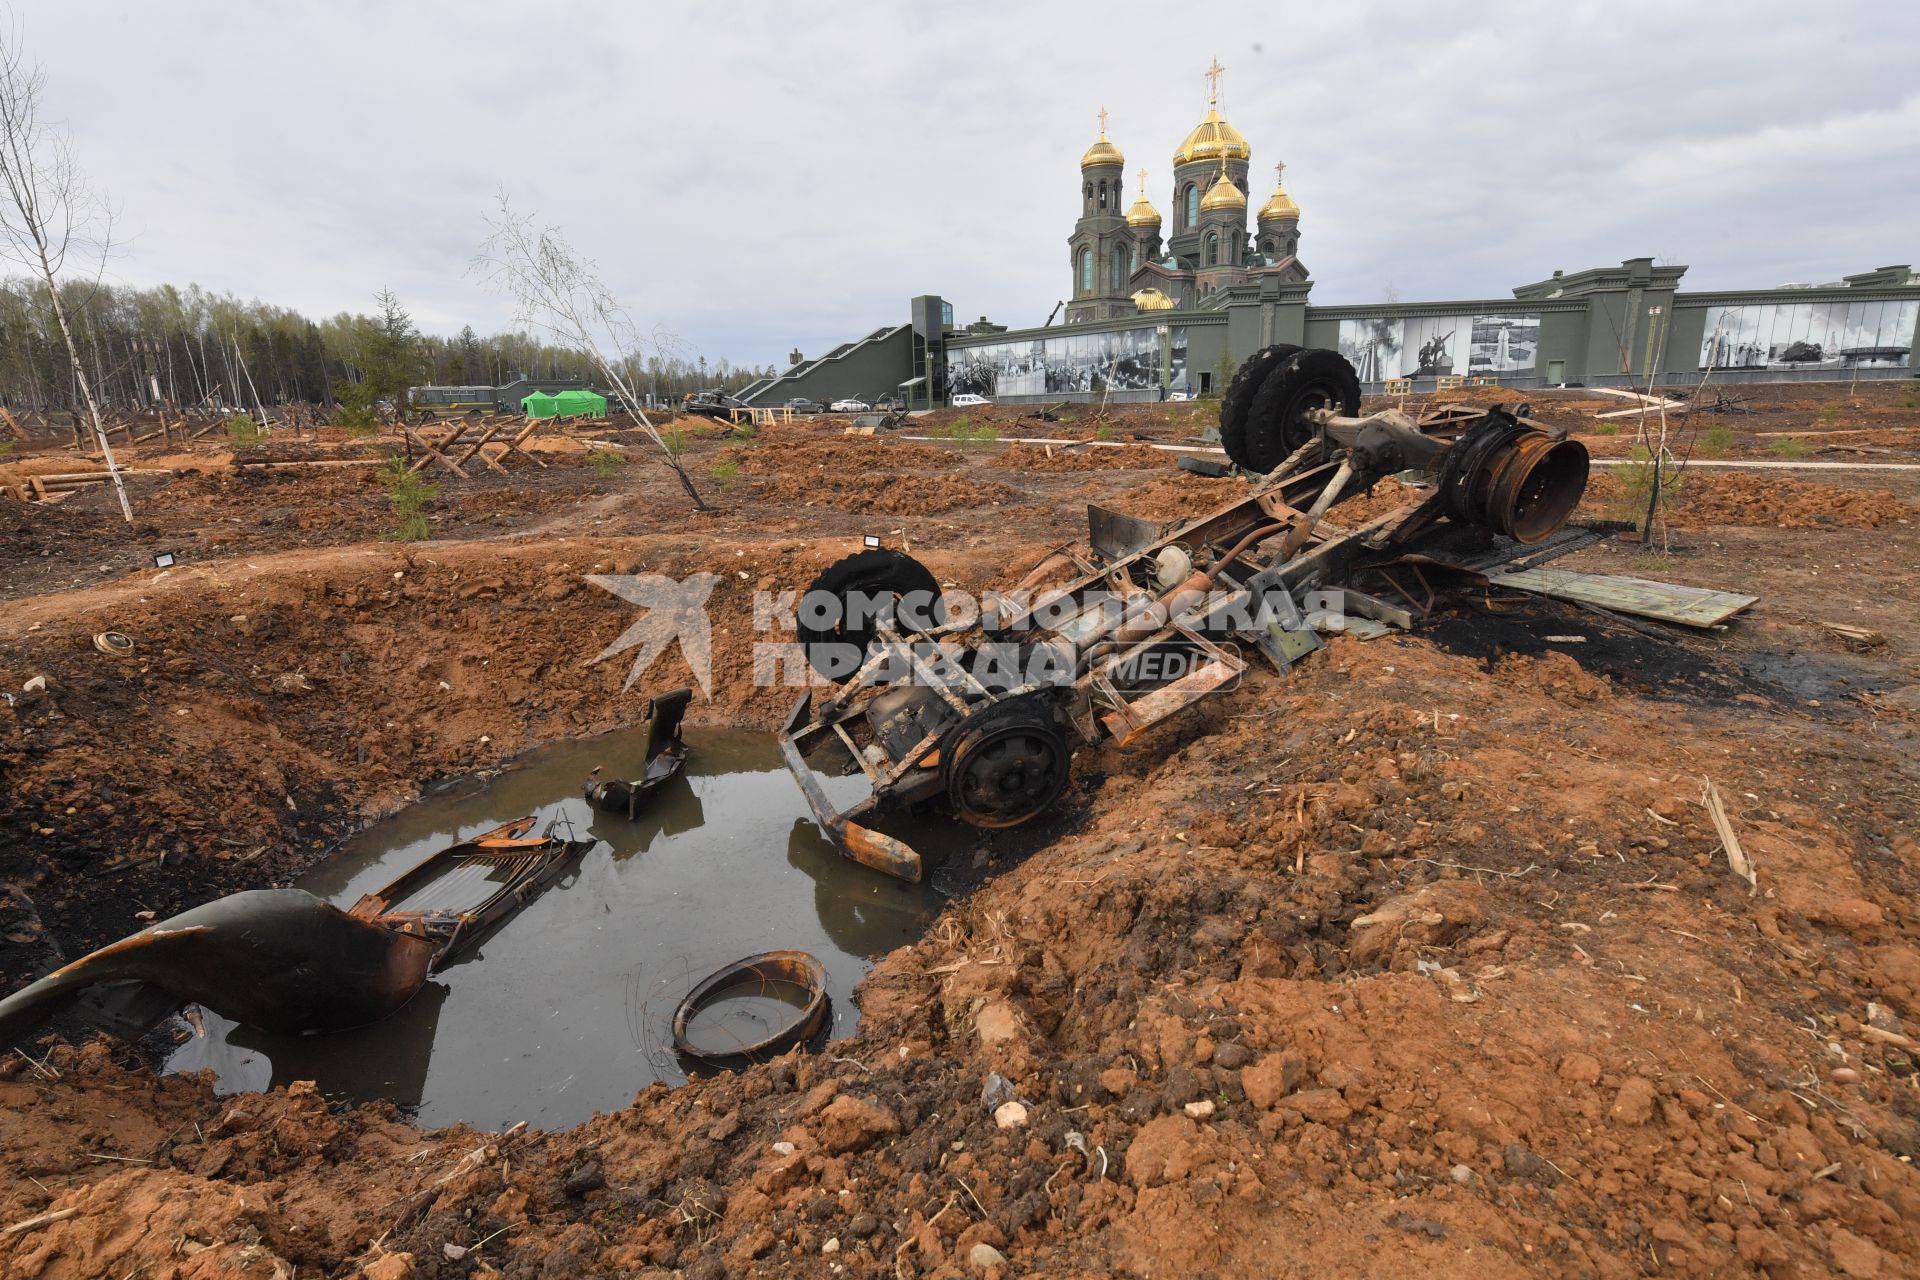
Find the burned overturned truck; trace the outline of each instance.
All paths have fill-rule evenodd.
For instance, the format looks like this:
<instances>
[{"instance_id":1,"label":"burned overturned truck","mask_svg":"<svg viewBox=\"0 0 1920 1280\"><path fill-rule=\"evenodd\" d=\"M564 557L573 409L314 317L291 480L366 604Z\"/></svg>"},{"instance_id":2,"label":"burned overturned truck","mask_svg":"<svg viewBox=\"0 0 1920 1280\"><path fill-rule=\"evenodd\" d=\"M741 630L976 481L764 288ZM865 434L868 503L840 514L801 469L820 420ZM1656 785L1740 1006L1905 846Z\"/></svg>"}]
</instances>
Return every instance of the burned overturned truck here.
<instances>
[{"instance_id":1,"label":"burned overturned truck","mask_svg":"<svg viewBox=\"0 0 1920 1280\"><path fill-rule=\"evenodd\" d=\"M1090 506L1088 539L1057 549L1012 589L952 612L931 572L901 551L873 548L829 567L801 599L797 629L811 666L830 683L801 697L779 737L783 754L823 831L847 857L906 880L921 878L920 854L870 824L892 812L939 805L976 827L1012 827L1044 813L1064 790L1076 746L1127 741L1239 678L1253 650L1282 672L1322 644L1303 606L1406 623L1432 605L1434 574L1480 574L1492 566L1547 558L1598 540L1598 532L1566 527L1588 480L1587 451L1531 420L1525 407L1449 411L1422 423L1392 409L1361 418L1359 380L1339 353L1281 345L1258 352L1237 372L1222 403L1220 436L1231 461L1256 479L1244 496L1196 519L1165 525ZM1340 504L1386 481L1410 494L1404 505L1352 524L1337 523ZM871 793L846 809L834 808L813 771L864 772Z\"/></svg>"}]
</instances>

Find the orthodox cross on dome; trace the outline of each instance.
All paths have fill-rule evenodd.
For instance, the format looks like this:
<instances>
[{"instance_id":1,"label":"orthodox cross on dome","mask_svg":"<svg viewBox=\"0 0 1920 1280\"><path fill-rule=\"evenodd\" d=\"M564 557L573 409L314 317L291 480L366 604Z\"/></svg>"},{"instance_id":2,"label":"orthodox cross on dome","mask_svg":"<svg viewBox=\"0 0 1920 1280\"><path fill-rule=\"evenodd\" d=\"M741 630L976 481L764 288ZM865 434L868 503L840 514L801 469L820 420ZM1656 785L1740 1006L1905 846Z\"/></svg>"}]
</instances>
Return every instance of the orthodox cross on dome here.
<instances>
[{"instance_id":1,"label":"orthodox cross on dome","mask_svg":"<svg viewBox=\"0 0 1920 1280\"><path fill-rule=\"evenodd\" d=\"M1139 184L1140 191L1143 197L1147 187L1147 171L1143 166L1138 172Z\"/></svg>"},{"instance_id":2,"label":"orthodox cross on dome","mask_svg":"<svg viewBox=\"0 0 1920 1280\"><path fill-rule=\"evenodd\" d=\"M1284 162L1277 162L1275 166L1276 178L1276 187L1283 185L1284 175L1284 171L1287 166Z\"/></svg>"},{"instance_id":3,"label":"orthodox cross on dome","mask_svg":"<svg viewBox=\"0 0 1920 1280\"><path fill-rule=\"evenodd\" d=\"M1098 111L1099 131L1100 135L1103 139L1106 135L1108 113L1104 106Z\"/></svg>"},{"instance_id":4,"label":"orthodox cross on dome","mask_svg":"<svg viewBox=\"0 0 1920 1280\"><path fill-rule=\"evenodd\" d=\"M1219 81L1224 69L1215 58L1211 59L1205 77L1209 81L1210 103L1217 106Z\"/></svg>"}]
</instances>

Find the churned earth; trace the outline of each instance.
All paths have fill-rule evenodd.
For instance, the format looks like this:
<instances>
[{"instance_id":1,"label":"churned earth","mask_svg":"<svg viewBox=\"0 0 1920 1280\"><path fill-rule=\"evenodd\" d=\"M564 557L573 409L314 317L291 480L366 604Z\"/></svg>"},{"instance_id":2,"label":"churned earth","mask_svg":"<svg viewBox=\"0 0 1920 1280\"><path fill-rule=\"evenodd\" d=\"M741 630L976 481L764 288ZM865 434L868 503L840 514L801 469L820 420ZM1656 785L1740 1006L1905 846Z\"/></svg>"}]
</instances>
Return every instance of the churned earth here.
<instances>
[{"instance_id":1,"label":"churned earth","mask_svg":"<svg viewBox=\"0 0 1920 1280\"><path fill-rule=\"evenodd\" d=\"M567 1131L422 1129L388 1104L342 1105L305 1086L218 1097L204 1078L157 1076L140 1046L49 1037L0 1062L0 1270L10 1276L570 1276L1907 1275L1920 1269L1920 1090L1913 1056L1920 1033L1920 650L1910 569L1920 556L1920 473L1688 470L1675 496L1669 538L1597 548L1563 563L1761 595L1725 632L1674 634L1499 591L1450 596L1414 634L1333 641L1283 679L1265 671L1124 749L1085 753L1038 850L1016 859L987 844L988 876L867 978L857 1036L735 1074L641 1091L630 1105ZM691 425L686 462L718 511L699 515L629 433L557 435L510 476L438 477L426 541L401 543L379 468L235 469L224 453L151 458L131 533L98 487L50 507L0 502L0 771L0 990L220 892L289 881L364 821L533 745L632 724L648 690L688 681L677 651L624 694L625 660L590 662L633 618L585 573L713 574L714 690L698 721L770 728L793 694L753 684L754 591L796 587L876 533L966 590L1004 583L1082 528L1087 501L1164 519L1226 501L1245 482L1181 472L1161 449L1211 422L1210 405L1154 405L1022 420L1012 408L939 413L893 435L843 436L835 419L769 427L743 442ZM1808 436L1801 460L1920 461L1911 385L1762 388L1718 456L1778 460L1764 432ZM1540 392L1534 410L1612 452L1599 397ZM1734 876L1701 793L1719 793L1757 882ZM1597 475L1588 510L1617 515L1635 478ZM285 457L378 455L327 431ZM1816 452L1865 425L1884 454ZM105 629L135 640L129 658L94 647Z\"/></svg>"}]
</instances>

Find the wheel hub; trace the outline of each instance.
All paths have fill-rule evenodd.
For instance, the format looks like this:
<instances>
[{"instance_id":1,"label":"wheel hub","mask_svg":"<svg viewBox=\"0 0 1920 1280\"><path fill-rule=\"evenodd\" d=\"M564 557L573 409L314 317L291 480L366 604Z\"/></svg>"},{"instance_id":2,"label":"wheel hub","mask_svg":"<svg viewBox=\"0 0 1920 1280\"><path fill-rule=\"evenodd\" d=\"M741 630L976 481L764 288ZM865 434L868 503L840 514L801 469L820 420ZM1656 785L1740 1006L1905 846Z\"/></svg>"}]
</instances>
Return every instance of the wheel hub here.
<instances>
[{"instance_id":1,"label":"wheel hub","mask_svg":"<svg viewBox=\"0 0 1920 1280\"><path fill-rule=\"evenodd\" d=\"M956 750L949 779L949 795L959 816L975 826L1010 827L1032 819L1053 802L1064 785L1068 768L1068 753L1064 742L1048 723L1036 720L984 725L963 737Z\"/></svg>"}]
</instances>

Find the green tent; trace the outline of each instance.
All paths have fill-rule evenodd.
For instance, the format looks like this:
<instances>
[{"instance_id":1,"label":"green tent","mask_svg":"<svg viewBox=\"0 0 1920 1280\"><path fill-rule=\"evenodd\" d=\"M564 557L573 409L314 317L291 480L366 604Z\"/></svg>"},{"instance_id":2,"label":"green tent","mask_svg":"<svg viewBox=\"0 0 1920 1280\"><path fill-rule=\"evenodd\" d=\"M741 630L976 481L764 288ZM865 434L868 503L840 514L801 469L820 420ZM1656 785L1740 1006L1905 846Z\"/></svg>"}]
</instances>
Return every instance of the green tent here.
<instances>
[{"instance_id":1,"label":"green tent","mask_svg":"<svg viewBox=\"0 0 1920 1280\"><path fill-rule=\"evenodd\" d=\"M553 418L560 412L556 398L545 393L537 391L523 398L521 403L524 413L530 418Z\"/></svg>"},{"instance_id":2,"label":"green tent","mask_svg":"<svg viewBox=\"0 0 1920 1280\"><path fill-rule=\"evenodd\" d=\"M593 392L584 390L563 390L552 397L558 416L566 417L582 416L600 418L607 416L608 401L605 397Z\"/></svg>"}]
</instances>

